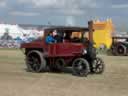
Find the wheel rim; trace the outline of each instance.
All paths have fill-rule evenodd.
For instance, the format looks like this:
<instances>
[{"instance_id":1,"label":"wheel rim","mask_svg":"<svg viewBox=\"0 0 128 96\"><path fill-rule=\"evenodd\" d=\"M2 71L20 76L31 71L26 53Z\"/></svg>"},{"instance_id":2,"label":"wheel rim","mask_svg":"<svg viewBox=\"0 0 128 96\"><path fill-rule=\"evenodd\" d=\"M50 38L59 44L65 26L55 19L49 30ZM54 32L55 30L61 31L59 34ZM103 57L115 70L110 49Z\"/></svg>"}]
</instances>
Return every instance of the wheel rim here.
<instances>
[{"instance_id":1,"label":"wheel rim","mask_svg":"<svg viewBox=\"0 0 128 96\"><path fill-rule=\"evenodd\" d=\"M32 71L39 72L41 67L41 63L38 55L37 56L29 55L27 59L28 59L27 62L28 66L30 67Z\"/></svg>"},{"instance_id":2,"label":"wheel rim","mask_svg":"<svg viewBox=\"0 0 128 96\"><path fill-rule=\"evenodd\" d=\"M56 65L57 69L62 70L62 68L63 68L65 64L63 59L59 59L56 61Z\"/></svg>"},{"instance_id":3,"label":"wheel rim","mask_svg":"<svg viewBox=\"0 0 128 96\"><path fill-rule=\"evenodd\" d=\"M73 65L73 70L74 68L75 72L81 76L86 75L84 74L89 73L87 71L87 67L86 63L82 60L79 60L79 59L75 61Z\"/></svg>"},{"instance_id":4,"label":"wheel rim","mask_svg":"<svg viewBox=\"0 0 128 96\"><path fill-rule=\"evenodd\" d=\"M120 54L124 54L124 49L121 45L119 48L118 46L118 53Z\"/></svg>"},{"instance_id":5,"label":"wheel rim","mask_svg":"<svg viewBox=\"0 0 128 96\"><path fill-rule=\"evenodd\" d=\"M102 73L104 70L104 61L103 63L102 59L98 58L96 58L93 63L93 72L98 73Z\"/></svg>"},{"instance_id":6,"label":"wheel rim","mask_svg":"<svg viewBox=\"0 0 128 96\"><path fill-rule=\"evenodd\" d=\"M50 64L49 68L50 68L51 71L56 72L62 72L65 65L65 63L64 59L59 59L61 58L57 59L56 59L54 63L55 64Z\"/></svg>"}]
</instances>

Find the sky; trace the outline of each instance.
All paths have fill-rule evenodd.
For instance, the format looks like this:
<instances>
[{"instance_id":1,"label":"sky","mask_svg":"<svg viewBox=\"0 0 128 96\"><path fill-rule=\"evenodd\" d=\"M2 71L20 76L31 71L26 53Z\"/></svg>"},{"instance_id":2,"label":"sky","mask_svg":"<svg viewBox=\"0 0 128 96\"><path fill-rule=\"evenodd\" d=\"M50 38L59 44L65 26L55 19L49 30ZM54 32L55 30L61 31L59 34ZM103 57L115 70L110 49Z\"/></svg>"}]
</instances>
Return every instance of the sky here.
<instances>
[{"instance_id":1,"label":"sky","mask_svg":"<svg viewBox=\"0 0 128 96\"><path fill-rule=\"evenodd\" d=\"M126 31L128 30L128 0L0 0L0 20L1 24L2 22L14 24L25 24L44 25L50 24L53 25L63 25L82 26L87 26L87 23L89 20L96 19L104 20L111 17L117 30Z\"/></svg>"}]
</instances>

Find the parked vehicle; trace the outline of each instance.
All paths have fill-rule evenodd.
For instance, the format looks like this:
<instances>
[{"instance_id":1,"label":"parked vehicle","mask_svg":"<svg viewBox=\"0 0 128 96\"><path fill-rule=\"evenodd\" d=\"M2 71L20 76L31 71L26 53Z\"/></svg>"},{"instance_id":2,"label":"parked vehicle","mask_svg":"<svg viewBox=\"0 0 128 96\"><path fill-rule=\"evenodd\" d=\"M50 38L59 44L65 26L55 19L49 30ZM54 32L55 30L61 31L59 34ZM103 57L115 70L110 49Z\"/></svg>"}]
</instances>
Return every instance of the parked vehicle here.
<instances>
[{"instance_id":1,"label":"parked vehicle","mask_svg":"<svg viewBox=\"0 0 128 96\"><path fill-rule=\"evenodd\" d=\"M86 76L90 73L89 72L97 73L98 74L103 73L104 69L104 63L102 59L98 57L97 56L96 52L96 48L93 47L94 44L93 39L93 22L89 20L88 25L90 25L86 28L82 27L70 27L58 26L56 27L54 26L46 28L44 32L44 37L29 43L25 43L21 45L21 48L24 49L26 58L26 64L29 71L34 72L41 72L46 70L46 68L48 68L53 71L62 71L64 67L72 67L73 73L73 74L81 76ZM49 32L54 30L57 30L58 34L60 34L63 38L63 40L62 41L57 43L47 44L45 41L45 39ZM81 37L72 37L73 32L77 32L81 33ZM88 40L84 35L88 33Z\"/></svg>"},{"instance_id":2,"label":"parked vehicle","mask_svg":"<svg viewBox=\"0 0 128 96\"><path fill-rule=\"evenodd\" d=\"M112 54L118 56L124 56L128 55L128 37L113 37L113 41L111 49Z\"/></svg>"}]
</instances>

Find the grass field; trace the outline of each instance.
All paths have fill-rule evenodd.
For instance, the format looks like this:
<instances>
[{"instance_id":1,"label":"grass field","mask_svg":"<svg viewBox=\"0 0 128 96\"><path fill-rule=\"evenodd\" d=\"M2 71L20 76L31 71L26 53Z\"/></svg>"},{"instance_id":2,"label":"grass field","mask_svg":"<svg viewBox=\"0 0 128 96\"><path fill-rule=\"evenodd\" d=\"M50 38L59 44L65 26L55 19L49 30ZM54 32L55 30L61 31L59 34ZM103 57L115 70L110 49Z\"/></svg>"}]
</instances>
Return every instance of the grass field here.
<instances>
[{"instance_id":1,"label":"grass field","mask_svg":"<svg viewBox=\"0 0 128 96\"><path fill-rule=\"evenodd\" d=\"M101 75L93 75L91 74L87 77L82 78L74 76L73 77L71 73L47 73L49 72L44 73L40 73L36 74L37 73L31 73L26 71L26 67L24 61L24 57L23 53L19 50L15 50L1 49L0 52L0 96L128 96L128 57L119 57L100 55L100 57L102 57L105 62L106 66L105 72Z\"/></svg>"}]
</instances>

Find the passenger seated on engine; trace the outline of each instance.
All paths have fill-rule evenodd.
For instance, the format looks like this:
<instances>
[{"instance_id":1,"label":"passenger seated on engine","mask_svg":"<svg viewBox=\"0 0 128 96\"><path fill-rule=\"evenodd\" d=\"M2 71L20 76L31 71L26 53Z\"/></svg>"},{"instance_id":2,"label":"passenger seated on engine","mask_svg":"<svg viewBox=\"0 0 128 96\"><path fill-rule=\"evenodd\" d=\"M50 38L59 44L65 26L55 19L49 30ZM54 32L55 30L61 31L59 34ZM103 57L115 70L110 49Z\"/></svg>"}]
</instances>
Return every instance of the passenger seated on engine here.
<instances>
[{"instance_id":1,"label":"passenger seated on engine","mask_svg":"<svg viewBox=\"0 0 128 96\"><path fill-rule=\"evenodd\" d=\"M63 42L63 34L61 32L57 32L57 30L54 30L53 33L54 35L55 33L54 38L56 41L56 43L60 43Z\"/></svg>"}]
</instances>

